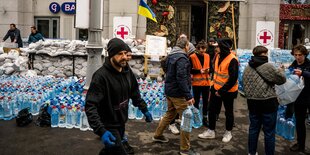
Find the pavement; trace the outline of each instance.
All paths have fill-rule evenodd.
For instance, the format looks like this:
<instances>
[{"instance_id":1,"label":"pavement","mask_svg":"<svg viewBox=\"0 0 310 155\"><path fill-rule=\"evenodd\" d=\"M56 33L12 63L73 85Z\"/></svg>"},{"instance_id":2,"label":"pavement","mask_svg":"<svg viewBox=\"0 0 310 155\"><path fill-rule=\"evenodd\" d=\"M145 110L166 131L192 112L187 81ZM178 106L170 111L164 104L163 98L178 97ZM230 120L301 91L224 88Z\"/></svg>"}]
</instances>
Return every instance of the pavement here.
<instances>
[{"instance_id":1,"label":"pavement","mask_svg":"<svg viewBox=\"0 0 310 155\"><path fill-rule=\"evenodd\" d=\"M0 120L0 155L69 155L97 155L104 145L100 142L100 138L91 131L86 131L84 132L77 129L52 128L48 127L39 127L32 123L25 127L17 127L14 119L9 121ZM211 140L199 139L198 134L202 133L205 129L204 127L197 129L193 129L191 136L191 147L203 155L246 155L247 153L248 125L249 127L248 113L245 99L240 96L235 101L235 106L234 110L236 127L232 131L233 137L231 141L227 143L223 143L221 140L225 130L224 126L225 122L224 110L222 109L219 121L217 121L216 134L216 138ZM126 134L128 134L129 142L134 148L137 155L151 155L155 154L168 155L177 155L179 151L179 135L173 135L170 131L166 130L164 134L166 136L171 140L167 143L153 143L151 139L158 124L158 120L152 123L146 123L142 120L129 120L126 126ZM286 140L276 135L276 155L296 155L299 153L293 153L289 151L289 147L295 143ZM258 155L264 154L264 143L263 134L261 131L258 144ZM310 150L310 126L307 126L307 131L306 144L307 150Z\"/></svg>"}]
</instances>

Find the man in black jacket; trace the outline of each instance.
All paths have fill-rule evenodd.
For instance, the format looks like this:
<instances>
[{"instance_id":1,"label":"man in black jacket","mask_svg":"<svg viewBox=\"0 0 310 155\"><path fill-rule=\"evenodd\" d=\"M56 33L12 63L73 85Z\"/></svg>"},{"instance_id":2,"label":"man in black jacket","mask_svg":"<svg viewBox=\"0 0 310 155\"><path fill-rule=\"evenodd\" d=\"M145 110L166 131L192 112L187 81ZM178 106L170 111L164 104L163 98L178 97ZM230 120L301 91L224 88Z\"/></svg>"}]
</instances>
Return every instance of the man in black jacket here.
<instances>
[{"instance_id":1,"label":"man in black jacket","mask_svg":"<svg viewBox=\"0 0 310 155\"><path fill-rule=\"evenodd\" d=\"M133 105L139 107L139 108L145 116L147 122L152 122L152 117L147 108L145 101L141 98L137 81L133 73L127 64L127 54L128 46L121 40L117 38L112 38L109 42L107 46L109 57L105 61L102 67L97 70L94 74L86 97L86 103L85 108L89 123L95 134L101 137L101 141L105 144L105 148L99 154L123 155L128 154L125 147L122 142L125 131L125 124L128 118L128 102L131 97Z\"/></svg>"},{"instance_id":2,"label":"man in black jacket","mask_svg":"<svg viewBox=\"0 0 310 155\"><path fill-rule=\"evenodd\" d=\"M168 56L166 61L167 71L166 69L165 92L168 106L168 110L164 116L161 120L158 126L152 139L155 142L167 142L169 141L164 135L163 137L163 132L173 119L176 117L177 113L181 116L183 112L187 107L188 105L192 105L194 102L190 89L191 89L190 64L189 60L187 56L187 53L189 49L189 43L186 37L180 37L177 41L176 46L172 50L172 51ZM181 130L180 135L180 155L194 154L198 154L190 148L190 133Z\"/></svg>"},{"instance_id":3,"label":"man in black jacket","mask_svg":"<svg viewBox=\"0 0 310 155\"><path fill-rule=\"evenodd\" d=\"M16 25L12 23L11 25L10 23L10 28L6 35L5 36L2 41L4 41L8 39L10 37L12 43L16 43L18 44L18 48L21 47L23 47L22 38L21 40L20 30L16 28Z\"/></svg>"},{"instance_id":4,"label":"man in black jacket","mask_svg":"<svg viewBox=\"0 0 310 155\"><path fill-rule=\"evenodd\" d=\"M293 145L290 149L293 152L305 152L309 153L309 151L305 150L306 134L306 128L305 121L307 114L307 108L310 107L310 95L309 97L310 91L310 61L307 57L309 53L305 47L306 46L300 45L296 45L292 50L291 54L294 56L295 60L291 65L290 67L294 68L294 74L299 75L297 76L302 76L304 79L305 86L300 94L294 103L294 109L296 120L297 143Z\"/></svg>"}]
</instances>

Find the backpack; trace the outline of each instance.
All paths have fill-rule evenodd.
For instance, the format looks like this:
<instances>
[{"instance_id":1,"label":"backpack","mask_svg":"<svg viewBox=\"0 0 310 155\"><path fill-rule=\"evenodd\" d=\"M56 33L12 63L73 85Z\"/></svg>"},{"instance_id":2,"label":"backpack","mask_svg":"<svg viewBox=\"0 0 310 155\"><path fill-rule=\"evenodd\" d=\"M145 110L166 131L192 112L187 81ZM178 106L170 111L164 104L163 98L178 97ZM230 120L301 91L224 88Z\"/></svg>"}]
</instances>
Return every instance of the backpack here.
<instances>
[{"instance_id":1,"label":"backpack","mask_svg":"<svg viewBox=\"0 0 310 155\"><path fill-rule=\"evenodd\" d=\"M22 127L27 125L32 122L33 118L32 114L30 113L29 112L29 108L24 108L26 109L21 109L23 110L19 111L17 116L16 119L17 126Z\"/></svg>"},{"instance_id":2,"label":"backpack","mask_svg":"<svg viewBox=\"0 0 310 155\"><path fill-rule=\"evenodd\" d=\"M48 112L48 107L50 106L46 105L42 105L39 112L39 116L37 120L35 122L36 125L42 127L46 126L50 126L51 124L51 116Z\"/></svg>"}]
</instances>

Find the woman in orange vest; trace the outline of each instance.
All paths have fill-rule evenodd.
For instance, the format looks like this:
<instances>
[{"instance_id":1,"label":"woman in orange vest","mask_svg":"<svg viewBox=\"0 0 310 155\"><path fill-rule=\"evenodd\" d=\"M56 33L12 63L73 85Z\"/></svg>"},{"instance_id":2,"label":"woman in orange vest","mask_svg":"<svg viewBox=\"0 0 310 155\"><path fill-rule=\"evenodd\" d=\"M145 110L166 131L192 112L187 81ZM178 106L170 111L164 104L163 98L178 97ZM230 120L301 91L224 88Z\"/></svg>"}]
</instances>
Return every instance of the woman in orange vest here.
<instances>
[{"instance_id":1,"label":"woman in orange vest","mask_svg":"<svg viewBox=\"0 0 310 155\"><path fill-rule=\"evenodd\" d=\"M216 56L214 70L213 85L211 88L211 95L210 99L208 116L209 122L209 129L198 135L199 138L208 139L215 139L216 114L218 110L219 111L223 102L225 110L226 124L226 131L223 137L222 142L229 142L232 137L231 131L233 127L234 121L233 106L234 100L237 96L238 92L238 85L237 81L238 77L238 63L237 59L234 54L230 53L230 47L229 43L225 40L218 40L218 47L216 47L216 50L219 50L219 54Z\"/></svg>"},{"instance_id":2,"label":"woman in orange vest","mask_svg":"<svg viewBox=\"0 0 310 155\"><path fill-rule=\"evenodd\" d=\"M209 91L211 83L210 74L209 75L210 65L210 59L209 54L206 53L207 44L206 42L202 40L197 44L196 49L196 53L194 53L190 56L192 80L192 85L195 102L194 105L198 110L199 108L200 97L202 93L203 105L203 114L204 118L203 122L206 127L207 125L207 112Z\"/></svg>"}]
</instances>

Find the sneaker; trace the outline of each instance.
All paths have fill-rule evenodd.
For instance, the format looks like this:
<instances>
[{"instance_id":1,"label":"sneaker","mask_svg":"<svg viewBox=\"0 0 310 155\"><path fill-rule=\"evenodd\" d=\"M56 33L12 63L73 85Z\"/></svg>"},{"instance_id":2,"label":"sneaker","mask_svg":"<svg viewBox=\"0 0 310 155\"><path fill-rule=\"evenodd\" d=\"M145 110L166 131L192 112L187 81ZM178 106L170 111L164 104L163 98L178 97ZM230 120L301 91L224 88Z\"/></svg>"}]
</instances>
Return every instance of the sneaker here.
<instances>
[{"instance_id":1,"label":"sneaker","mask_svg":"<svg viewBox=\"0 0 310 155\"><path fill-rule=\"evenodd\" d=\"M295 152L302 152L306 149L303 147L302 147L297 143L294 144L294 145L290 147L290 151Z\"/></svg>"},{"instance_id":2,"label":"sneaker","mask_svg":"<svg viewBox=\"0 0 310 155\"><path fill-rule=\"evenodd\" d=\"M223 138L222 141L226 143L227 142L229 142L232 138L232 136L231 131L226 131L224 135L223 134Z\"/></svg>"},{"instance_id":3,"label":"sneaker","mask_svg":"<svg viewBox=\"0 0 310 155\"><path fill-rule=\"evenodd\" d=\"M207 129L209 130L204 131L203 133L198 135L199 138L206 139L214 139L215 137L215 131L213 130Z\"/></svg>"},{"instance_id":4,"label":"sneaker","mask_svg":"<svg viewBox=\"0 0 310 155\"><path fill-rule=\"evenodd\" d=\"M188 150L186 150L180 151L180 155L199 155L201 154L197 152L192 149Z\"/></svg>"},{"instance_id":5,"label":"sneaker","mask_svg":"<svg viewBox=\"0 0 310 155\"><path fill-rule=\"evenodd\" d=\"M254 154L247 153L249 154L247 155L254 155ZM258 154L258 152L256 152L255 155L259 155Z\"/></svg>"},{"instance_id":6,"label":"sneaker","mask_svg":"<svg viewBox=\"0 0 310 155\"><path fill-rule=\"evenodd\" d=\"M133 147L130 146L128 142L129 141L126 141L122 142L124 148L127 154L134 154L134 150Z\"/></svg>"},{"instance_id":7,"label":"sneaker","mask_svg":"<svg viewBox=\"0 0 310 155\"><path fill-rule=\"evenodd\" d=\"M168 129L174 134L176 135L180 133L177 127L176 128L176 124L172 124L170 125L169 125Z\"/></svg>"},{"instance_id":8,"label":"sneaker","mask_svg":"<svg viewBox=\"0 0 310 155\"><path fill-rule=\"evenodd\" d=\"M162 135L163 136L153 136L152 139L154 142L160 142L165 143L169 142L169 139Z\"/></svg>"}]
</instances>

